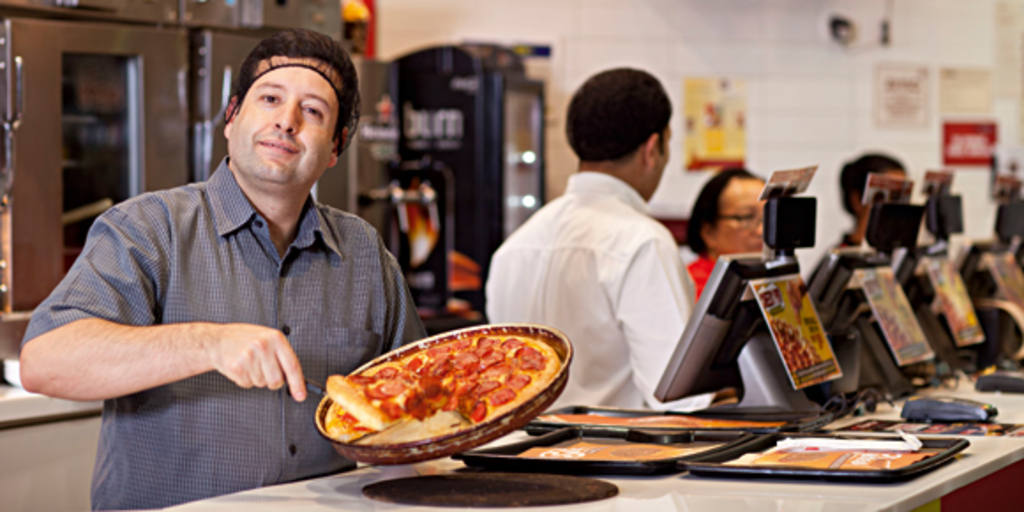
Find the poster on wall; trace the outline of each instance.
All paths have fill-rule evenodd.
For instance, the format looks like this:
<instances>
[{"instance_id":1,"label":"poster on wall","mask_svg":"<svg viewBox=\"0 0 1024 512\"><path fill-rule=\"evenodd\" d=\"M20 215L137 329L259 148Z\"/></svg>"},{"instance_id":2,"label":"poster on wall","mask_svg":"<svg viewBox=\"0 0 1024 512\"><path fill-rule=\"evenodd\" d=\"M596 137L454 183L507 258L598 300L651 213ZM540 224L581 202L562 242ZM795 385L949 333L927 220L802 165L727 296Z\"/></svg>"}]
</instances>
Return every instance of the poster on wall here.
<instances>
[{"instance_id":1,"label":"poster on wall","mask_svg":"<svg viewBox=\"0 0 1024 512\"><path fill-rule=\"evenodd\" d=\"M988 69L974 68L942 68L939 72L939 109L942 114L986 114L992 112L993 96L992 73Z\"/></svg>"},{"instance_id":2,"label":"poster on wall","mask_svg":"<svg viewBox=\"0 0 1024 512\"><path fill-rule=\"evenodd\" d=\"M994 93L996 97L1015 98L1021 94L1021 77L1024 54L1022 50L1022 34L1024 34L1024 5L1015 0L1000 0L995 3L994 24L995 54L995 64L993 68L993 77Z\"/></svg>"},{"instance_id":3,"label":"poster on wall","mask_svg":"<svg viewBox=\"0 0 1024 512\"><path fill-rule=\"evenodd\" d=\"M993 122L988 121L976 122L959 122L947 121L943 123L942 140L943 166L983 166L988 167L991 163L991 159L997 140L997 125Z\"/></svg>"},{"instance_id":4,"label":"poster on wall","mask_svg":"<svg viewBox=\"0 0 1024 512\"><path fill-rule=\"evenodd\" d=\"M683 88L685 123L684 152L686 170L712 170L745 165L746 136L747 94L745 81L719 77L715 78L685 78Z\"/></svg>"},{"instance_id":5,"label":"poster on wall","mask_svg":"<svg viewBox=\"0 0 1024 512\"><path fill-rule=\"evenodd\" d=\"M928 106L929 72L926 66L889 63L880 63L875 70L875 119L877 127L885 129L926 128L928 123Z\"/></svg>"}]
</instances>

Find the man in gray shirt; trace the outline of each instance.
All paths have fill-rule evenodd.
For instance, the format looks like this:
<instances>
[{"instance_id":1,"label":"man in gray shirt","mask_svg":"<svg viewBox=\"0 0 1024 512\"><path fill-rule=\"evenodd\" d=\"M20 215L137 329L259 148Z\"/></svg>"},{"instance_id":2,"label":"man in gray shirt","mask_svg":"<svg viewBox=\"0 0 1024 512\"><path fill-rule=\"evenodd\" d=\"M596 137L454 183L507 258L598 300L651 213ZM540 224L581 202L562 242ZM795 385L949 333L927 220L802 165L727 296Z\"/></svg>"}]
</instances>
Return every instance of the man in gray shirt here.
<instances>
[{"instance_id":1,"label":"man in gray shirt","mask_svg":"<svg viewBox=\"0 0 1024 512\"><path fill-rule=\"evenodd\" d=\"M337 159L357 123L359 97L354 67L344 50L330 38L308 31L291 29L264 40L249 54L240 71L238 87L225 116L229 156L206 182L138 196L111 208L95 221L83 251L63 281L35 311L21 348L21 380L27 390L73 400L104 400L100 442L93 478L92 507L99 509L152 508L351 468L315 430L313 415L319 397L307 397L305 379L323 383L329 374L346 374L371 358L425 335L398 265L373 230L359 218L312 201L310 188Z\"/></svg>"}]
</instances>

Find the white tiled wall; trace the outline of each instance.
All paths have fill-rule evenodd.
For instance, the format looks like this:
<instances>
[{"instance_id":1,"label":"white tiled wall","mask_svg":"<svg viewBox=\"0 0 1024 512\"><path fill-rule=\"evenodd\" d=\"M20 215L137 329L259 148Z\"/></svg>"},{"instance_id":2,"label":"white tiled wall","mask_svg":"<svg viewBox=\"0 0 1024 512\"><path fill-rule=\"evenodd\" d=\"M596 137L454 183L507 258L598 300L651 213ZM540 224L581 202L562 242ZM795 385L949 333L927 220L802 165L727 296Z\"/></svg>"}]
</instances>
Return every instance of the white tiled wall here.
<instances>
[{"instance_id":1,"label":"white tiled wall","mask_svg":"<svg viewBox=\"0 0 1024 512\"><path fill-rule=\"evenodd\" d=\"M551 45L551 61L530 67L547 85L547 162L549 195L559 195L576 162L564 139L562 121L569 95L589 75L609 67L627 65L647 69L661 79L675 104L673 153L666 175L652 202L652 210L663 216L686 216L706 174L683 171L681 90L684 77L722 75L745 79L748 84L748 167L764 176L776 169L815 164L821 165L810 191L819 198L818 247L799 254L806 269L849 225L839 201L838 174L843 162L866 150L883 150L901 159L916 180L941 164L941 117L937 112L937 71L944 66L992 67L995 63L996 0L378 0L379 57L388 59L427 45L474 40ZM874 67L879 62L919 63L930 67L932 110L927 128L916 130L881 130L875 127L872 105ZM987 198L988 174L981 168L956 174L954 190L964 196L967 235L988 236L995 213ZM998 120L1000 140L1016 141L1019 133L1019 98L996 98L993 113L977 117ZM829 39L825 22L832 13L840 13L857 23L857 41L845 48ZM885 48L878 43L880 21L890 11L891 43Z\"/></svg>"}]
</instances>

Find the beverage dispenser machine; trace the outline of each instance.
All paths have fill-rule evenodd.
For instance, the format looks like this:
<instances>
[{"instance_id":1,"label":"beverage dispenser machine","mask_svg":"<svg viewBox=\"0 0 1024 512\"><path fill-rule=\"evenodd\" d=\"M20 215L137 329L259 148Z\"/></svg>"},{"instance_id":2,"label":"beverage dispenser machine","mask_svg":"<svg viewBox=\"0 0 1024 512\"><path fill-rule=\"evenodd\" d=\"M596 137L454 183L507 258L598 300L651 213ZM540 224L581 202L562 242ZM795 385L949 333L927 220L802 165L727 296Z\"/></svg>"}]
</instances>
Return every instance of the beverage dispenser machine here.
<instances>
[{"instance_id":1,"label":"beverage dispenser machine","mask_svg":"<svg viewBox=\"0 0 1024 512\"><path fill-rule=\"evenodd\" d=\"M448 257L452 268L450 284L455 296L469 302L473 309L482 312L484 308L483 284L486 279L491 256L503 240L541 206L544 196L544 108L542 83L526 77L522 59L507 48L492 45L469 44L426 48L396 59L392 67L399 130L398 155L402 161L420 161L426 158L444 163L451 171L454 207L454 250ZM467 275L466 269L478 269L478 275Z\"/></svg>"}]
</instances>

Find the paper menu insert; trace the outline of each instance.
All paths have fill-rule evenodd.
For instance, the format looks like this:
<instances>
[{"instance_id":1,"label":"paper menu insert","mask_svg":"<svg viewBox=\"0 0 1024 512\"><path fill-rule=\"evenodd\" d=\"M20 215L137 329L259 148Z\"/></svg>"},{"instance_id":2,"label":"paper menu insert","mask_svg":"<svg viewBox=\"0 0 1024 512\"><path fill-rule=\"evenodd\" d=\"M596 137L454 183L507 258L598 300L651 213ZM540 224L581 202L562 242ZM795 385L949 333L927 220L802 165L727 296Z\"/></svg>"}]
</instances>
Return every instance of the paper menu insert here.
<instances>
[{"instance_id":1,"label":"paper menu insert","mask_svg":"<svg viewBox=\"0 0 1024 512\"><path fill-rule=\"evenodd\" d=\"M773 339L794 388L798 389L842 377L842 372L817 313L807 293L806 287L798 274L782 277L751 280L749 284L771 333Z\"/></svg>"},{"instance_id":2,"label":"paper menu insert","mask_svg":"<svg viewBox=\"0 0 1024 512\"><path fill-rule=\"evenodd\" d=\"M857 269L854 273L854 278L862 288L875 318L897 362L901 366L932 359L934 354L901 287L896 280L893 270L887 266L871 268Z\"/></svg>"},{"instance_id":3,"label":"paper menu insert","mask_svg":"<svg viewBox=\"0 0 1024 512\"><path fill-rule=\"evenodd\" d=\"M922 262L935 293L935 301L934 305L945 318L950 328L955 342L958 347L963 347L983 342L985 337L962 278L951 261L945 258L925 258Z\"/></svg>"},{"instance_id":4,"label":"paper menu insert","mask_svg":"<svg viewBox=\"0 0 1024 512\"><path fill-rule=\"evenodd\" d=\"M987 253L982 256L982 263L989 271L996 285L999 298L1013 303L1024 309L1024 274L1018 266L1012 253L1005 251L998 253Z\"/></svg>"}]
</instances>

